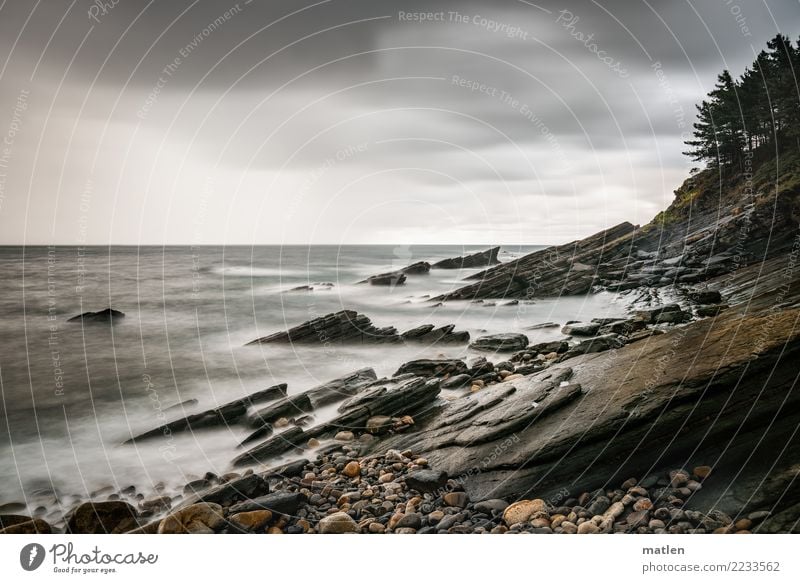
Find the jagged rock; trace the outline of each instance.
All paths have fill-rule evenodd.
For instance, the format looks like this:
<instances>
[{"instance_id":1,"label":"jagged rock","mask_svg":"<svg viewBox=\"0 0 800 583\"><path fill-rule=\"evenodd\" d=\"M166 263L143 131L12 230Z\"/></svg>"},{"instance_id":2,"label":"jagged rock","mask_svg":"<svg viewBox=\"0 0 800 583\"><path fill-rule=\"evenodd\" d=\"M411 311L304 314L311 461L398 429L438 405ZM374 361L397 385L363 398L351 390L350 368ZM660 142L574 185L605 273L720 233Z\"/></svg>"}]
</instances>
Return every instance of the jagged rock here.
<instances>
[{"instance_id":1,"label":"jagged rock","mask_svg":"<svg viewBox=\"0 0 800 583\"><path fill-rule=\"evenodd\" d=\"M625 344L618 334L610 333L605 335L599 336L584 340L577 345L572 347L564 354L560 358L560 360L568 359L578 355L594 353L606 351L612 349L619 348Z\"/></svg>"},{"instance_id":2,"label":"jagged rock","mask_svg":"<svg viewBox=\"0 0 800 583\"><path fill-rule=\"evenodd\" d=\"M677 324L687 322L692 319L692 314L681 310L664 312L657 315L653 318L653 322L657 324Z\"/></svg>"},{"instance_id":3,"label":"jagged rock","mask_svg":"<svg viewBox=\"0 0 800 583\"><path fill-rule=\"evenodd\" d=\"M366 281L369 285L391 286L404 285L407 278L405 274L401 272L392 272L388 273L385 273L368 277Z\"/></svg>"},{"instance_id":4,"label":"jagged rock","mask_svg":"<svg viewBox=\"0 0 800 583\"><path fill-rule=\"evenodd\" d=\"M301 452L310 435L306 435L305 431L299 427L291 427L285 431L275 435L263 443L254 447L234 458L232 462L235 467L247 465L266 460L290 451Z\"/></svg>"},{"instance_id":5,"label":"jagged rock","mask_svg":"<svg viewBox=\"0 0 800 583\"><path fill-rule=\"evenodd\" d=\"M412 450L460 481L470 498L524 498L532 488L540 499L556 497L568 481L572 492L593 491L614 476L630 477L652 471L652 444L658 443L662 463L685 463L691 455L726 460L731 476L717 475L718 489L708 479L694 496L705 496L724 511L739 512L742 500L761 490L763 473L753 475L752 489L719 498L731 482L743 483L740 464L764 462L764 472L770 472L776 454L793 438L800 413L800 395L794 390L800 344L800 330L796 325L800 309L742 315L731 309L712 319L696 320L681 328L650 337L646 343L621 346L611 359L604 353L583 354L524 378L491 386L447 404L433 422L411 434L386 437L381 447ZM763 451L754 460L753 442ZM798 499L793 492L786 501ZM751 406L757 399L758 412Z\"/></svg>"},{"instance_id":6,"label":"jagged rock","mask_svg":"<svg viewBox=\"0 0 800 583\"><path fill-rule=\"evenodd\" d=\"M528 346L529 339L526 335L518 333L507 333L503 334L486 335L478 338L468 346L472 349L484 351L500 352L515 351L523 349Z\"/></svg>"},{"instance_id":7,"label":"jagged rock","mask_svg":"<svg viewBox=\"0 0 800 583\"><path fill-rule=\"evenodd\" d=\"M248 407L286 397L287 384L279 384L251 394L246 397L232 401L221 406L201 413L191 415L165 424L156 428L133 437L124 443L130 443L156 437L160 437L182 431L230 425L238 422L245 417Z\"/></svg>"},{"instance_id":8,"label":"jagged rock","mask_svg":"<svg viewBox=\"0 0 800 583\"><path fill-rule=\"evenodd\" d=\"M631 319L632 320L615 320L603 324L599 330L599 335L612 334L617 334L627 336L639 331L645 329L646 325L644 321Z\"/></svg>"},{"instance_id":9,"label":"jagged rock","mask_svg":"<svg viewBox=\"0 0 800 583\"><path fill-rule=\"evenodd\" d=\"M444 380L440 384L441 389L452 389L459 388L470 385L473 377L469 374L458 374L450 377Z\"/></svg>"},{"instance_id":10,"label":"jagged rock","mask_svg":"<svg viewBox=\"0 0 800 583\"><path fill-rule=\"evenodd\" d=\"M548 354L552 352L561 353L566 352L569 348L568 342L561 340L556 341L544 342L535 344L528 347L528 352L542 354Z\"/></svg>"},{"instance_id":11,"label":"jagged rock","mask_svg":"<svg viewBox=\"0 0 800 583\"><path fill-rule=\"evenodd\" d=\"M425 261L419 261L401 269L401 272L410 275L428 274L431 268L431 264Z\"/></svg>"},{"instance_id":12,"label":"jagged rock","mask_svg":"<svg viewBox=\"0 0 800 583\"><path fill-rule=\"evenodd\" d=\"M467 343L471 337L468 331L454 332L455 325L448 325L437 328L430 324L420 326L405 332L400 335L403 341L408 342L443 343Z\"/></svg>"},{"instance_id":13,"label":"jagged rock","mask_svg":"<svg viewBox=\"0 0 800 583\"><path fill-rule=\"evenodd\" d=\"M331 381L302 393L281 399L266 407L256 410L247 416L248 423L251 427L259 429L282 418L309 412L316 408L342 400L355 394L361 389L376 381L377 377L374 370L369 367ZM252 441L249 437L246 441Z\"/></svg>"},{"instance_id":14,"label":"jagged rock","mask_svg":"<svg viewBox=\"0 0 800 583\"><path fill-rule=\"evenodd\" d=\"M432 264L430 268L439 269L450 269L473 268L495 265L499 263L497 256L501 247L496 247L484 251L461 257L453 258L442 260Z\"/></svg>"},{"instance_id":15,"label":"jagged rock","mask_svg":"<svg viewBox=\"0 0 800 583\"><path fill-rule=\"evenodd\" d=\"M331 342L376 343L395 342L400 341L396 329L392 327L376 328L368 317L351 310L343 310L338 312L315 318L285 331L276 333L251 341L247 345L258 344L281 343L297 343L324 344Z\"/></svg>"},{"instance_id":16,"label":"jagged rock","mask_svg":"<svg viewBox=\"0 0 800 583\"><path fill-rule=\"evenodd\" d=\"M584 294L590 291L600 275L595 267L614 257L625 258L634 238L637 228L629 223L623 223L585 239L535 252L513 261L499 265L469 277L477 282L435 298L435 302L450 299L503 298L531 299L535 297Z\"/></svg>"},{"instance_id":17,"label":"jagged rock","mask_svg":"<svg viewBox=\"0 0 800 583\"><path fill-rule=\"evenodd\" d=\"M395 377L406 374L411 374L423 377L433 377L451 375L464 374L468 372L467 366L462 360L456 359L430 360L432 359L418 359L403 364L394 374Z\"/></svg>"},{"instance_id":18,"label":"jagged rock","mask_svg":"<svg viewBox=\"0 0 800 583\"><path fill-rule=\"evenodd\" d=\"M86 312L68 319L67 322L100 323L113 323L122 319L126 316L124 313L120 311L109 308L96 312Z\"/></svg>"},{"instance_id":19,"label":"jagged rock","mask_svg":"<svg viewBox=\"0 0 800 583\"><path fill-rule=\"evenodd\" d=\"M656 323L657 319L664 314L672 312L681 312L681 307L677 304L667 304L656 308L644 310L637 310L634 314L634 319L648 323Z\"/></svg>"}]
</instances>

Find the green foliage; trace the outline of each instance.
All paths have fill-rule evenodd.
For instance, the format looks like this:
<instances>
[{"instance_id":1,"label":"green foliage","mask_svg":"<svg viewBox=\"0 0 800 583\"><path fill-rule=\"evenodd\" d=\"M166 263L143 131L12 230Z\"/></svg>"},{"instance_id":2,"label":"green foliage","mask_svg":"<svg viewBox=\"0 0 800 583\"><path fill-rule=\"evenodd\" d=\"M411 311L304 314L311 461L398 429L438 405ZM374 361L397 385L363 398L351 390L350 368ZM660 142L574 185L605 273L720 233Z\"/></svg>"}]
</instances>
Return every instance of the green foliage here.
<instances>
[{"instance_id":1,"label":"green foliage","mask_svg":"<svg viewBox=\"0 0 800 583\"><path fill-rule=\"evenodd\" d=\"M767 50L762 51L751 66L735 81L727 70L719 75L715 87L697 108L698 112L692 139L685 142L690 148L686 153L694 160L706 162L710 166L743 166L746 153L761 150L779 153L789 148L796 149L800 146L800 91L797 78L800 74L800 39L794 46L788 38L779 34L767 43Z\"/></svg>"}]
</instances>

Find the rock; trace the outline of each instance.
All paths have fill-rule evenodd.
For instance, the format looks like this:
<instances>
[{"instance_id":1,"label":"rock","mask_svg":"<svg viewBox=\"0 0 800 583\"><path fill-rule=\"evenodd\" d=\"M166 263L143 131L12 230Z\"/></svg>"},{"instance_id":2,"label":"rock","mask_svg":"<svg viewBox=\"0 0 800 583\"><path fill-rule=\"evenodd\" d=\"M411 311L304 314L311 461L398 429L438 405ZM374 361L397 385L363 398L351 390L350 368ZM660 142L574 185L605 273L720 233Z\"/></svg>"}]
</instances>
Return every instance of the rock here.
<instances>
[{"instance_id":1,"label":"rock","mask_svg":"<svg viewBox=\"0 0 800 583\"><path fill-rule=\"evenodd\" d=\"M585 522L577 526L577 534L596 534L600 532L600 529L597 525L590 521ZM563 522L562 527L563 529Z\"/></svg>"},{"instance_id":2,"label":"rock","mask_svg":"<svg viewBox=\"0 0 800 583\"><path fill-rule=\"evenodd\" d=\"M500 263L497 257L500 247L495 247L484 251L478 252L473 254L461 257L447 259L436 262L430 266L434 269L456 269L484 267Z\"/></svg>"},{"instance_id":3,"label":"rock","mask_svg":"<svg viewBox=\"0 0 800 583\"><path fill-rule=\"evenodd\" d=\"M474 507L476 512L482 512L491 515L497 512L501 512L506 509L509 505L505 500L499 499L490 499L475 503Z\"/></svg>"},{"instance_id":4,"label":"rock","mask_svg":"<svg viewBox=\"0 0 800 583\"><path fill-rule=\"evenodd\" d=\"M428 274L431 268L430 262L423 261L419 261L401 269L400 272L411 275Z\"/></svg>"},{"instance_id":5,"label":"rock","mask_svg":"<svg viewBox=\"0 0 800 583\"><path fill-rule=\"evenodd\" d=\"M695 315L698 317L715 317L721 312L730 306L720 304L718 305L703 305L695 307Z\"/></svg>"},{"instance_id":6,"label":"rock","mask_svg":"<svg viewBox=\"0 0 800 583\"><path fill-rule=\"evenodd\" d=\"M476 350L497 352L506 351L515 351L523 349L528 346L529 341L526 335L518 333L508 333L504 334L487 335L478 338L468 346L472 349Z\"/></svg>"},{"instance_id":7,"label":"rock","mask_svg":"<svg viewBox=\"0 0 800 583\"><path fill-rule=\"evenodd\" d=\"M160 522L158 529L158 534L195 534L212 533L222 528L225 524L222 507L218 504L208 503L201 503L188 506L169 515Z\"/></svg>"},{"instance_id":8,"label":"rock","mask_svg":"<svg viewBox=\"0 0 800 583\"><path fill-rule=\"evenodd\" d=\"M713 290L703 290L690 293L689 296L692 301L697 304L718 304L722 302L722 297L719 291Z\"/></svg>"},{"instance_id":9,"label":"rock","mask_svg":"<svg viewBox=\"0 0 800 583\"><path fill-rule=\"evenodd\" d=\"M411 528L417 530L422 527L422 515L418 513L409 513L402 516L396 523L394 527L395 529L404 528Z\"/></svg>"},{"instance_id":10,"label":"rock","mask_svg":"<svg viewBox=\"0 0 800 583\"><path fill-rule=\"evenodd\" d=\"M51 525L43 519L24 516L17 516L20 520L11 520L10 517L14 515L2 515L0 518L0 534L21 534L25 535L44 534L51 534L53 531Z\"/></svg>"},{"instance_id":11,"label":"rock","mask_svg":"<svg viewBox=\"0 0 800 583\"><path fill-rule=\"evenodd\" d=\"M263 530L272 519L273 513L268 510L255 510L257 511L243 512L234 514L229 517L230 522L238 526L247 531L258 531Z\"/></svg>"},{"instance_id":12,"label":"rock","mask_svg":"<svg viewBox=\"0 0 800 583\"><path fill-rule=\"evenodd\" d=\"M553 352L560 354L565 352L569 349L569 345L566 341L560 340L558 341L544 342L532 345L528 347L528 350L534 353L543 354L547 354Z\"/></svg>"},{"instance_id":13,"label":"rock","mask_svg":"<svg viewBox=\"0 0 800 583\"><path fill-rule=\"evenodd\" d=\"M378 522L371 522L368 527L369 532L373 534L383 534L385 531L385 526Z\"/></svg>"},{"instance_id":14,"label":"rock","mask_svg":"<svg viewBox=\"0 0 800 583\"><path fill-rule=\"evenodd\" d=\"M664 312L654 317L654 323L659 324L667 323L668 324L676 324L690 321L693 317L690 313L678 310L680 311L674 311Z\"/></svg>"},{"instance_id":15,"label":"rock","mask_svg":"<svg viewBox=\"0 0 800 583\"><path fill-rule=\"evenodd\" d=\"M469 332L465 331L454 331L455 325L448 325L436 328L432 325L423 325L407 331L400 335L401 339L405 342L423 343L432 344L441 344L445 343L449 344L464 343L468 342L470 338Z\"/></svg>"},{"instance_id":16,"label":"rock","mask_svg":"<svg viewBox=\"0 0 800 583\"><path fill-rule=\"evenodd\" d=\"M412 374L418 376L427 377L464 374L468 372L467 366L462 360L456 359L430 360L432 359L420 359L405 363L395 372L394 376L398 376L406 374Z\"/></svg>"},{"instance_id":17,"label":"rock","mask_svg":"<svg viewBox=\"0 0 800 583\"><path fill-rule=\"evenodd\" d=\"M276 435L266 441L235 457L232 461L233 465L238 467L264 461L287 452L301 453L303 446L310 437L301 427L292 427L291 428Z\"/></svg>"},{"instance_id":18,"label":"rock","mask_svg":"<svg viewBox=\"0 0 800 583\"><path fill-rule=\"evenodd\" d=\"M300 505L307 501L306 496L301 492L295 492L281 491L270 494L242 502L230 507L229 513L234 514L244 512L249 512L259 510L269 510L276 514L295 515Z\"/></svg>"},{"instance_id":19,"label":"rock","mask_svg":"<svg viewBox=\"0 0 800 583\"><path fill-rule=\"evenodd\" d=\"M182 507L203 502L219 504L223 506L227 506L237 501L265 495L269 493L269 485L267 480L263 476L256 474L250 474L219 485L211 489L188 496L180 505Z\"/></svg>"},{"instance_id":20,"label":"rock","mask_svg":"<svg viewBox=\"0 0 800 583\"><path fill-rule=\"evenodd\" d=\"M347 514L343 512L337 512L321 519L318 526L320 534L334 534L359 533L359 528L355 521Z\"/></svg>"},{"instance_id":21,"label":"rock","mask_svg":"<svg viewBox=\"0 0 800 583\"><path fill-rule=\"evenodd\" d=\"M524 328L526 330L535 330L559 327L559 324L552 322L544 322L546 323L541 323L529 326Z\"/></svg>"},{"instance_id":22,"label":"rock","mask_svg":"<svg viewBox=\"0 0 800 583\"><path fill-rule=\"evenodd\" d=\"M138 527L138 512L134 507L124 501L107 501L105 502L88 502L81 504L66 517L66 529L68 533L79 534L113 534L122 533Z\"/></svg>"},{"instance_id":23,"label":"rock","mask_svg":"<svg viewBox=\"0 0 800 583\"><path fill-rule=\"evenodd\" d=\"M631 513L627 516L626 521L629 526L635 528L641 526L648 525L650 518L650 514L649 510L639 510Z\"/></svg>"},{"instance_id":24,"label":"rock","mask_svg":"<svg viewBox=\"0 0 800 583\"><path fill-rule=\"evenodd\" d=\"M576 322L564 326L561 331L564 334L570 336L593 336L597 334L601 328L602 324L598 322L592 322L586 323Z\"/></svg>"},{"instance_id":25,"label":"rock","mask_svg":"<svg viewBox=\"0 0 800 583\"><path fill-rule=\"evenodd\" d=\"M108 323L112 324L124 318L126 316L123 312L109 308L96 312L86 312L68 319L67 322L99 323Z\"/></svg>"},{"instance_id":26,"label":"rock","mask_svg":"<svg viewBox=\"0 0 800 583\"><path fill-rule=\"evenodd\" d=\"M405 274L401 272L388 272L390 273L385 273L368 277L366 281L371 285L390 286L404 285L407 278Z\"/></svg>"},{"instance_id":27,"label":"rock","mask_svg":"<svg viewBox=\"0 0 800 583\"><path fill-rule=\"evenodd\" d=\"M369 318L352 310L343 310L337 312L318 317L286 330L256 339L248 343L249 345L277 343L284 344L313 344L324 345L334 342L341 343L345 342L350 343L368 344L394 342L400 342L400 337L394 327L380 328L375 327ZM405 281L405 275L396 278Z\"/></svg>"},{"instance_id":28,"label":"rock","mask_svg":"<svg viewBox=\"0 0 800 583\"><path fill-rule=\"evenodd\" d=\"M472 385L472 378L470 374L458 374L460 375L455 375L444 380L439 384L442 389L454 389L461 388L468 385Z\"/></svg>"},{"instance_id":29,"label":"rock","mask_svg":"<svg viewBox=\"0 0 800 583\"><path fill-rule=\"evenodd\" d=\"M392 428L393 424L392 418L388 416L382 415L369 418L366 423L366 430L373 435L380 435L388 432Z\"/></svg>"},{"instance_id":30,"label":"rock","mask_svg":"<svg viewBox=\"0 0 800 583\"><path fill-rule=\"evenodd\" d=\"M352 442L355 438L353 432L349 431L340 431L334 436L334 440L344 442Z\"/></svg>"},{"instance_id":31,"label":"rock","mask_svg":"<svg viewBox=\"0 0 800 583\"><path fill-rule=\"evenodd\" d=\"M345 466L342 472L346 477L354 478L360 475L361 471L361 467L357 461L351 461Z\"/></svg>"},{"instance_id":32,"label":"rock","mask_svg":"<svg viewBox=\"0 0 800 583\"><path fill-rule=\"evenodd\" d=\"M448 506L461 508L465 508L469 501L468 495L464 492L449 492L444 495L443 498L444 503Z\"/></svg>"},{"instance_id":33,"label":"rock","mask_svg":"<svg viewBox=\"0 0 800 583\"><path fill-rule=\"evenodd\" d=\"M167 423L156 428L131 438L126 443L164 436L188 430L196 430L213 427L226 426L238 422L244 418L249 408L255 405L283 398L286 396L287 384L279 384L253 393L245 397L231 401L219 407L195 414Z\"/></svg>"},{"instance_id":34,"label":"rock","mask_svg":"<svg viewBox=\"0 0 800 583\"><path fill-rule=\"evenodd\" d=\"M421 493L435 493L446 485L448 478L447 472L436 470L429 469L425 470L419 470L408 474L405 479L406 484L409 488Z\"/></svg>"},{"instance_id":35,"label":"rock","mask_svg":"<svg viewBox=\"0 0 800 583\"><path fill-rule=\"evenodd\" d=\"M540 499L524 500L513 503L507 507L503 513L503 519L507 526L511 527L517 524L528 522L533 514L547 511L546 505L544 501Z\"/></svg>"},{"instance_id":36,"label":"rock","mask_svg":"<svg viewBox=\"0 0 800 583\"><path fill-rule=\"evenodd\" d=\"M692 471L693 475L701 480L705 480L711 473L713 469L709 466L696 466Z\"/></svg>"}]
</instances>

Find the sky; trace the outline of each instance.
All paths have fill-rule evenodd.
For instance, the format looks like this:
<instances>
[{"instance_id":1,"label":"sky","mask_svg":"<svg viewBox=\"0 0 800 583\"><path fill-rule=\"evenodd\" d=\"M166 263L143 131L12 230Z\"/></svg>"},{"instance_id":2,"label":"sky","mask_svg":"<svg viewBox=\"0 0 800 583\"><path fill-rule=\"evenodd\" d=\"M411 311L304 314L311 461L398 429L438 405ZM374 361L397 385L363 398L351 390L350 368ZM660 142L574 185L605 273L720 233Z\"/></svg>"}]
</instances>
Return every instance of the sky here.
<instances>
[{"instance_id":1,"label":"sky","mask_svg":"<svg viewBox=\"0 0 800 583\"><path fill-rule=\"evenodd\" d=\"M0 13L0 244L106 245L111 244L553 244L571 241L624 221L643 225L668 204L694 164L682 153L699 102L725 67L738 76L776 32L800 37L800 1L665 0L595 2L504 0L479 2L186 0L5 0Z\"/></svg>"}]
</instances>

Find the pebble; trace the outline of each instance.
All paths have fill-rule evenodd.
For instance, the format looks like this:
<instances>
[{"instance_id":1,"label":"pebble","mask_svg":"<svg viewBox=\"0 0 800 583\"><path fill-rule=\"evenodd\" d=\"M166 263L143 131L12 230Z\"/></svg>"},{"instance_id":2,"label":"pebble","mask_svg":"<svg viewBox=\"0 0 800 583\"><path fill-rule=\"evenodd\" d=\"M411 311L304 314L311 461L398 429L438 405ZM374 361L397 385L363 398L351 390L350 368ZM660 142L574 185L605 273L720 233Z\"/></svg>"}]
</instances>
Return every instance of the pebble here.
<instances>
[{"instance_id":1,"label":"pebble","mask_svg":"<svg viewBox=\"0 0 800 583\"><path fill-rule=\"evenodd\" d=\"M343 512L336 512L320 520L318 528L321 534L334 534L355 533L359 532L359 528L355 521L347 514Z\"/></svg>"},{"instance_id":2,"label":"pebble","mask_svg":"<svg viewBox=\"0 0 800 583\"><path fill-rule=\"evenodd\" d=\"M464 492L450 492L445 494L443 498L444 503L448 506L462 508L466 507L469 500L468 495Z\"/></svg>"},{"instance_id":3,"label":"pebble","mask_svg":"<svg viewBox=\"0 0 800 583\"><path fill-rule=\"evenodd\" d=\"M348 442L352 442L355 438L353 432L349 431L341 431L336 433L334 437L334 441Z\"/></svg>"},{"instance_id":4,"label":"pebble","mask_svg":"<svg viewBox=\"0 0 800 583\"><path fill-rule=\"evenodd\" d=\"M349 461L345 466L341 472L346 476L352 478L359 476L361 472L360 464L356 461Z\"/></svg>"},{"instance_id":5,"label":"pebble","mask_svg":"<svg viewBox=\"0 0 800 583\"><path fill-rule=\"evenodd\" d=\"M692 471L693 475L701 480L705 480L711 473L713 469L709 466L705 465L703 466L699 466L695 467Z\"/></svg>"},{"instance_id":6,"label":"pebble","mask_svg":"<svg viewBox=\"0 0 800 583\"><path fill-rule=\"evenodd\" d=\"M529 521L531 517L535 512L546 511L546 505L543 500L537 499L532 500L524 500L513 503L506 508L503 514L503 519L507 526L511 526Z\"/></svg>"}]
</instances>

